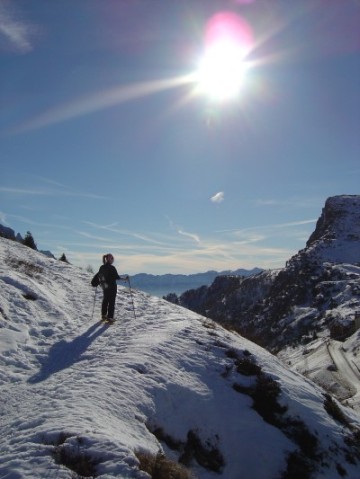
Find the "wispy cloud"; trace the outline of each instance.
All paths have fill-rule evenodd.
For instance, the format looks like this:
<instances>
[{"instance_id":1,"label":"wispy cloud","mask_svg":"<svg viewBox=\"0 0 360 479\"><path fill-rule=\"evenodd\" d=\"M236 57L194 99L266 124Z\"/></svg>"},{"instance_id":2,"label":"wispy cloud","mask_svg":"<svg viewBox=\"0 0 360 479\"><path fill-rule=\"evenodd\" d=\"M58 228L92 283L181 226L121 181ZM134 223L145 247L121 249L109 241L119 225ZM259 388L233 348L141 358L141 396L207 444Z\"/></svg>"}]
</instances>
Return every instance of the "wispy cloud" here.
<instances>
[{"instance_id":1,"label":"wispy cloud","mask_svg":"<svg viewBox=\"0 0 360 479\"><path fill-rule=\"evenodd\" d=\"M102 225L87 221L82 222L96 229L98 229L112 233L128 236L133 238L138 239L147 243L150 243L158 245L164 245L164 243L153 238L148 235L150 234L145 234L128 230L125 230L117 227L118 223L112 223L109 225ZM85 233L88 235L90 233Z\"/></svg>"},{"instance_id":2,"label":"wispy cloud","mask_svg":"<svg viewBox=\"0 0 360 479\"><path fill-rule=\"evenodd\" d=\"M34 179L35 178L45 183L62 188L66 189L67 187L66 185L50 178L44 177L45 176L34 175Z\"/></svg>"},{"instance_id":3,"label":"wispy cloud","mask_svg":"<svg viewBox=\"0 0 360 479\"><path fill-rule=\"evenodd\" d=\"M57 222L51 223L46 223L38 221L35 221L27 217L22 216L20 215L8 214L7 217L11 219L15 219L17 221L28 225L42 227L40 228L59 229L66 230L70 230L71 228L62 223L55 223Z\"/></svg>"},{"instance_id":4,"label":"wispy cloud","mask_svg":"<svg viewBox=\"0 0 360 479\"><path fill-rule=\"evenodd\" d=\"M69 189L41 188L28 188L10 187L0 186L0 192L15 195L19 195L24 196L28 195L33 196L46 196L79 197L90 198L99 200L100 199L110 199L104 196L98 195L91 193L73 191Z\"/></svg>"},{"instance_id":5,"label":"wispy cloud","mask_svg":"<svg viewBox=\"0 0 360 479\"><path fill-rule=\"evenodd\" d=\"M219 271L236 269L240 267L251 269L256 266L267 268L275 268L283 266L285 262L294 252L285 248L267 247L256 244L239 244L239 242L217 242L210 239L203 241L200 248L189 242L187 247L177 245L175 238L173 243L165 246L146 244L138 244L115 241L114 239L103 239L99 237L88 242L62 240L60 244L54 239L54 246L58 255L65 251L70 261L83 266L90 264L96 269L99 264L102 254L110 251L115 255L116 265L121 271L130 274L145 272L158 274L173 273L177 272L187 274L205 271L212 269Z\"/></svg>"},{"instance_id":6,"label":"wispy cloud","mask_svg":"<svg viewBox=\"0 0 360 479\"><path fill-rule=\"evenodd\" d=\"M210 234L202 233L201 237L185 228L177 226L170 221L170 231L155 232L147 231L141 232L121 229L119 223L111 221L105 224L99 224L95 222L82 221L82 227L79 228L80 221L76 223L64 221L57 224L36 223L26 218L16 217L17 220L28 224L41 226L43 230L36 233L37 244L43 249L49 249L58 258L64 251L70 262L79 266L91 266L95 269L99 266L102 254L109 252L114 254L119 271L130 274L145 272L158 274L165 273L194 273L212 269L217 271L232 270L242 267L250 269L256 266L264 268L281 268L296 251L287 248L287 242L267 241L271 235L269 231L232 230L230 234ZM62 227L62 233L59 237L58 230L49 231L51 226ZM287 223L286 225L304 224L311 220ZM282 229L277 229L281 238L288 233Z\"/></svg>"},{"instance_id":7,"label":"wispy cloud","mask_svg":"<svg viewBox=\"0 0 360 479\"><path fill-rule=\"evenodd\" d=\"M130 255L126 253L124 249L120 251L122 268L129 272L150 272L157 271L158 274L165 273L175 273L178 271L186 274L205 271L212 269L219 271L228 270L233 270L241 267L250 269L256 266L267 268L274 268L281 267L285 262L294 252L284 248L278 248L262 247L258 245L241 245L241 248L236 242L222 243L217 243L210 241L203 241L200 249L195 247L178 250L174 248L155 252L151 250L138 251L134 254Z\"/></svg>"},{"instance_id":8,"label":"wispy cloud","mask_svg":"<svg viewBox=\"0 0 360 479\"><path fill-rule=\"evenodd\" d=\"M32 42L33 37L37 29L29 23L19 19L19 15L14 9L14 2L0 0L0 50L2 49L14 51L20 53L27 53L33 49Z\"/></svg>"},{"instance_id":9,"label":"wispy cloud","mask_svg":"<svg viewBox=\"0 0 360 479\"><path fill-rule=\"evenodd\" d=\"M211 197L210 200L214 203L220 203L224 201L224 192L220 191Z\"/></svg>"},{"instance_id":10,"label":"wispy cloud","mask_svg":"<svg viewBox=\"0 0 360 479\"><path fill-rule=\"evenodd\" d=\"M294 227L310 224L316 223L317 219L310 219L306 220L302 220L291 222L275 224L255 226L250 228L243 228L245 229L238 228L223 230L219 230L215 232L219 233L235 233L238 235L244 234L252 231L265 230L270 231L276 228L276 230L285 228Z\"/></svg>"},{"instance_id":11,"label":"wispy cloud","mask_svg":"<svg viewBox=\"0 0 360 479\"><path fill-rule=\"evenodd\" d=\"M296 198L289 198L278 200L280 199L272 199L270 198L266 199L262 198L256 199L253 203L257 206L263 206L287 208L308 208L317 207L319 203L322 204L322 199L315 198L309 197L311 198L305 197L300 198L294 197Z\"/></svg>"},{"instance_id":12,"label":"wispy cloud","mask_svg":"<svg viewBox=\"0 0 360 479\"><path fill-rule=\"evenodd\" d=\"M294 252L289 249L263 243L263 235L251 233L241 236L235 235L228 237L206 235L200 240L199 235L188 232L182 228L173 228L169 234L148 232L140 233L127 230L121 230L116 222L103 225L83 221L84 228L80 230L77 226L68 228L68 234L63 233L59 242L59 236L55 234L50 238L48 232L42 232L46 241L46 249L50 249L56 256L60 256L64 251L71 263L81 266L92 265L94 269L98 268L102 254L110 251L115 255L117 266L122 272L130 274L145 272L158 274L165 273L194 273L213 269L219 271L236 269L240 267L249 268L256 266L267 268L274 268L281 267ZM38 244L41 243L40 231L37 236Z\"/></svg>"},{"instance_id":13,"label":"wispy cloud","mask_svg":"<svg viewBox=\"0 0 360 479\"><path fill-rule=\"evenodd\" d=\"M200 237L196 234L192 233L188 233L188 232L181 230L183 229L178 229L177 232L181 235L189 238L193 240L197 243L200 244Z\"/></svg>"},{"instance_id":14,"label":"wispy cloud","mask_svg":"<svg viewBox=\"0 0 360 479\"><path fill-rule=\"evenodd\" d=\"M181 227L174 223L169 217L165 216L168 222L171 229L171 230L175 231L180 235L186 237L187 237L193 240L198 244L200 244L200 239L199 235L195 233L191 233L186 231Z\"/></svg>"},{"instance_id":15,"label":"wispy cloud","mask_svg":"<svg viewBox=\"0 0 360 479\"><path fill-rule=\"evenodd\" d=\"M46 195L50 193L48 192L43 190L31 189L22 188L10 187L4 187L0 186L0 192L4 193L8 193L18 195Z\"/></svg>"}]
</instances>

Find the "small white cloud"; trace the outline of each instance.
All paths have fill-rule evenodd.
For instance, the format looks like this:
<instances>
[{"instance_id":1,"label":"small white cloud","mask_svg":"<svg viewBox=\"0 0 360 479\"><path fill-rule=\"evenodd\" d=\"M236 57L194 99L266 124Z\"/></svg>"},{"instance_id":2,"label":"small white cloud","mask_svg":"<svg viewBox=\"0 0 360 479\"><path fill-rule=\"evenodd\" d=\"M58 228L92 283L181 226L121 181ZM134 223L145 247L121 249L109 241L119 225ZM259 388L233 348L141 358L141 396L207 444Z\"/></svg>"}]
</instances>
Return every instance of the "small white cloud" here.
<instances>
[{"instance_id":1,"label":"small white cloud","mask_svg":"<svg viewBox=\"0 0 360 479\"><path fill-rule=\"evenodd\" d=\"M222 203L220 202L224 201L224 192L219 192L210 198L212 202L217 203Z\"/></svg>"}]
</instances>

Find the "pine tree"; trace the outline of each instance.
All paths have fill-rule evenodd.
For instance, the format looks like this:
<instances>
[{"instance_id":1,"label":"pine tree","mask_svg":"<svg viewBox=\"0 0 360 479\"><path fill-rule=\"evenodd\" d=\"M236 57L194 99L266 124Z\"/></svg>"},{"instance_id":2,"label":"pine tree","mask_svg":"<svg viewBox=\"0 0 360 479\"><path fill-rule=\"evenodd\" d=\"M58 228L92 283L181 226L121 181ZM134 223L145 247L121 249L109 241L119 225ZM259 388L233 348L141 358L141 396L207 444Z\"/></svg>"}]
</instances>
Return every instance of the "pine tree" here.
<instances>
[{"instance_id":1,"label":"pine tree","mask_svg":"<svg viewBox=\"0 0 360 479\"><path fill-rule=\"evenodd\" d=\"M27 231L27 232L23 241L23 243L24 245L29 247L32 249L37 250L37 246L32 235L30 231Z\"/></svg>"},{"instance_id":2,"label":"pine tree","mask_svg":"<svg viewBox=\"0 0 360 479\"><path fill-rule=\"evenodd\" d=\"M59 260L64 262L69 263L69 262L66 257L65 253L63 253L61 257L60 256Z\"/></svg>"}]
</instances>

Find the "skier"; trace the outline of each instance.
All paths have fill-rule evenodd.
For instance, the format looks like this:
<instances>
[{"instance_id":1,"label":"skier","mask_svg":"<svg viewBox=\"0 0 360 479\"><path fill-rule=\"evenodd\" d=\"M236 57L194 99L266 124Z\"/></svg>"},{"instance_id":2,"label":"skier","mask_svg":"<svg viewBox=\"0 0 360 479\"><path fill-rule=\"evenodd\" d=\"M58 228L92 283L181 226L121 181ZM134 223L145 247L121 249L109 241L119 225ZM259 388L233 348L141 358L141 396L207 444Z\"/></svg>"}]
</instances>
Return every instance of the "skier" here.
<instances>
[{"instance_id":1,"label":"skier","mask_svg":"<svg viewBox=\"0 0 360 479\"><path fill-rule=\"evenodd\" d=\"M110 322L114 321L114 317L115 303L117 291L117 280L128 280L128 276L119 276L119 275L116 269L113 265L114 259L113 255L109 253L103 256L103 264L100 268L98 274L99 281L101 286L103 290L102 312L102 320L108 321Z\"/></svg>"}]
</instances>

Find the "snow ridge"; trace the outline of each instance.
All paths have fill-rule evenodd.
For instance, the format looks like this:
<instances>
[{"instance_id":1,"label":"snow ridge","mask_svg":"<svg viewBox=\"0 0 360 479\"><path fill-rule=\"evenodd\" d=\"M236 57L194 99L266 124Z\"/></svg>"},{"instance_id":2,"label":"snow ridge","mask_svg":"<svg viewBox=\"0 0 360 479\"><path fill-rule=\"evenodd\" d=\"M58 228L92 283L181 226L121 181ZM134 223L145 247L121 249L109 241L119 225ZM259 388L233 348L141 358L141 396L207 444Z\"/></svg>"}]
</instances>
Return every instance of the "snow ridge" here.
<instances>
[{"instance_id":1,"label":"snow ridge","mask_svg":"<svg viewBox=\"0 0 360 479\"><path fill-rule=\"evenodd\" d=\"M291 477L291 464L301 464L309 479L346 477L352 479L359 478L360 453L353 439L360 429L360 419L354 412L334 403L345 418L343 422L328 413L325 407L326 399L322 390L298 374L289 370L276 358L257 345L197 314L139 291L134 291L135 319L127 287L119 287L116 307L118 323L109 327L98 322L100 311L100 293L95 294L90 285L91 275L68 264L54 260L15 242L0 238L0 378L1 392L0 421L0 478L12 479L35 478L74 478L74 471L55 460L54 450L60 445L68 451L87 453L96 463L96 478L145 478L149 475L140 470L136 452L145 451L155 454L161 451L174 461L182 460L198 479L225 478L270 479ZM218 461L204 460L205 451ZM202 454L193 446L195 439L200 443ZM300 434L308 439L307 446L299 440Z\"/></svg>"}]
</instances>

